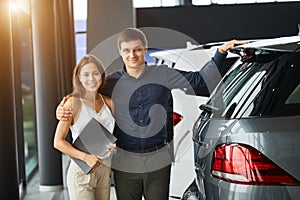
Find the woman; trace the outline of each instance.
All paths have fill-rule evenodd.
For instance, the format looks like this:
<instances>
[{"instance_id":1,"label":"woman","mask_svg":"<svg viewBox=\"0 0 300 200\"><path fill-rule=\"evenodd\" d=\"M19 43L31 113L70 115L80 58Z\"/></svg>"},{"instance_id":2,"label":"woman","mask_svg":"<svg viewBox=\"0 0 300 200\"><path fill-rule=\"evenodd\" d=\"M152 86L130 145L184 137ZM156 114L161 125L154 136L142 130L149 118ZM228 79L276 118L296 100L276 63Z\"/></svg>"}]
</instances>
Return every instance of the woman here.
<instances>
[{"instance_id":1,"label":"woman","mask_svg":"<svg viewBox=\"0 0 300 200\"><path fill-rule=\"evenodd\" d=\"M73 116L66 121L59 120L54 139L54 147L63 153L86 162L93 169L89 174L85 174L72 159L67 174L67 182L69 195L71 200L79 199L90 200L88 199L105 200L109 200L110 192L110 177L111 171L110 164L110 160L102 158L96 155L86 153L75 148L65 140L69 129L71 130L73 143L82 130L92 117L99 121L103 125L111 132L113 131L115 121L112 114L113 108L113 102L109 97L102 95L98 92L101 88L105 80L105 72L102 63L94 55L87 55L82 58L74 69L73 78L73 93L67 97L65 105L69 108L73 108ZM110 144L108 148L110 153L115 148L115 144Z\"/></svg>"}]
</instances>

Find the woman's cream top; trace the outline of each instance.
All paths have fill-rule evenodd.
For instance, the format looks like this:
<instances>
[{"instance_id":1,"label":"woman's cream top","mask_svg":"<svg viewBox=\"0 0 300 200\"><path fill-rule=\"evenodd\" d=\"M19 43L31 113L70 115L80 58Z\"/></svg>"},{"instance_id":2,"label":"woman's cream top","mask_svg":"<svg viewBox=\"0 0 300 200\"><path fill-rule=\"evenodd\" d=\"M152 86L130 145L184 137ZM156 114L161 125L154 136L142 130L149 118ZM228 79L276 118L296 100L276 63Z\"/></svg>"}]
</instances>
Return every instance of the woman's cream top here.
<instances>
[{"instance_id":1,"label":"woman's cream top","mask_svg":"<svg viewBox=\"0 0 300 200\"><path fill-rule=\"evenodd\" d=\"M102 96L100 95L104 104L103 105L103 106L99 112L97 112L93 109L84 103L82 99L80 98L81 103L82 105L79 118L78 119L70 128L70 129L72 133L72 137L73 143L86 125L90 120L92 118L94 118L102 124L106 129L112 133L114 128L115 122L115 121L109 108L106 104Z\"/></svg>"}]
</instances>

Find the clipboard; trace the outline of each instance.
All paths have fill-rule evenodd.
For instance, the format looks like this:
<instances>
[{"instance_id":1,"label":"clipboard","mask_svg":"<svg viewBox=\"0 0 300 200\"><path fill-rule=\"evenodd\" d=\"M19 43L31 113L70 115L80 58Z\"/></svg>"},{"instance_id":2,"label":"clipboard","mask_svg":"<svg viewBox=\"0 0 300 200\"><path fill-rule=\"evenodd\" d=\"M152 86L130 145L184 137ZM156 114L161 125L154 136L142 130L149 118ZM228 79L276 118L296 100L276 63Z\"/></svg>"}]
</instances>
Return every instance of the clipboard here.
<instances>
[{"instance_id":1,"label":"clipboard","mask_svg":"<svg viewBox=\"0 0 300 200\"><path fill-rule=\"evenodd\" d=\"M109 143L115 143L117 139L114 135L107 130L103 125L94 118L92 118L83 129L79 136L75 140L72 145L76 148L84 152L97 155L104 158L107 153L107 145L109 145ZM71 157L74 161L86 174L90 173L93 168L91 167L85 162L79 159L72 157Z\"/></svg>"}]
</instances>

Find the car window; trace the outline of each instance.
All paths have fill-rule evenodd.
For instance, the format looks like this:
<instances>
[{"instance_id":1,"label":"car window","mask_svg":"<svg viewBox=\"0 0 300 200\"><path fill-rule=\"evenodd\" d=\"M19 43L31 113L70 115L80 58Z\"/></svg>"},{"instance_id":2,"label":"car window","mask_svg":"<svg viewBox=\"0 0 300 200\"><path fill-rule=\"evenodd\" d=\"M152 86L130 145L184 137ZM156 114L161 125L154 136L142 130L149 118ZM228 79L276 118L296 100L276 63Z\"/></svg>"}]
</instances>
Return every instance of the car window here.
<instances>
[{"instance_id":1,"label":"car window","mask_svg":"<svg viewBox=\"0 0 300 200\"><path fill-rule=\"evenodd\" d=\"M300 84L299 84L287 99L285 103L286 104L299 104L300 102Z\"/></svg>"},{"instance_id":2,"label":"car window","mask_svg":"<svg viewBox=\"0 0 300 200\"><path fill-rule=\"evenodd\" d=\"M214 117L239 118L242 117L267 116L278 116L295 115L300 114L300 81L299 77L300 71L300 54L299 53L288 53L276 54L277 56L272 55L269 53L258 60L242 63L233 70L223 79L223 83L219 85L216 91L208 103L208 104L219 109L214 115Z\"/></svg>"},{"instance_id":3,"label":"car window","mask_svg":"<svg viewBox=\"0 0 300 200\"><path fill-rule=\"evenodd\" d=\"M224 78L222 84L219 85L215 93L211 98L208 104L219 109L219 113L215 113L215 117L232 117L232 114L241 107L242 103L241 101L248 96L250 91L251 93L251 88L256 85L266 72L266 67L262 67L262 64L256 63L243 63L239 65L226 76ZM226 115L226 112L230 112L230 116Z\"/></svg>"},{"instance_id":4,"label":"car window","mask_svg":"<svg viewBox=\"0 0 300 200\"><path fill-rule=\"evenodd\" d=\"M249 116L281 116L300 115L300 102L299 87L300 81L299 77L300 69L300 52L297 53L292 53L282 56L276 65L276 70L272 71L273 75L270 74L270 78L266 80L266 85L255 98L252 102L256 108L250 109ZM298 90L298 95L296 94Z\"/></svg>"}]
</instances>

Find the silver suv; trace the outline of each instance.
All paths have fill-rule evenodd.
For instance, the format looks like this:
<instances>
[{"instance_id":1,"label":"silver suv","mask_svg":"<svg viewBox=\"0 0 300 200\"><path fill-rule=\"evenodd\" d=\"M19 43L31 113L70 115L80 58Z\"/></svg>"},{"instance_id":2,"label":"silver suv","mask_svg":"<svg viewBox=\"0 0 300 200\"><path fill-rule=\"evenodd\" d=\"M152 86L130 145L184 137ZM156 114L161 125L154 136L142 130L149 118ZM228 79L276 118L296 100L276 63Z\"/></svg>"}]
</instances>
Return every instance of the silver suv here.
<instances>
[{"instance_id":1,"label":"silver suv","mask_svg":"<svg viewBox=\"0 0 300 200\"><path fill-rule=\"evenodd\" d=\"M193 134L194 146L194 156L196 176L195 180L183 195L183 199L257 200L262 199L290 200L299 199L300 195L300 62L300 35L297 36L263 40L234 48L232 52L241 56L241 61L231 67L211 96L206 104L200 105L201 113L194 126Z\"/></svg>"}]
</instances>

